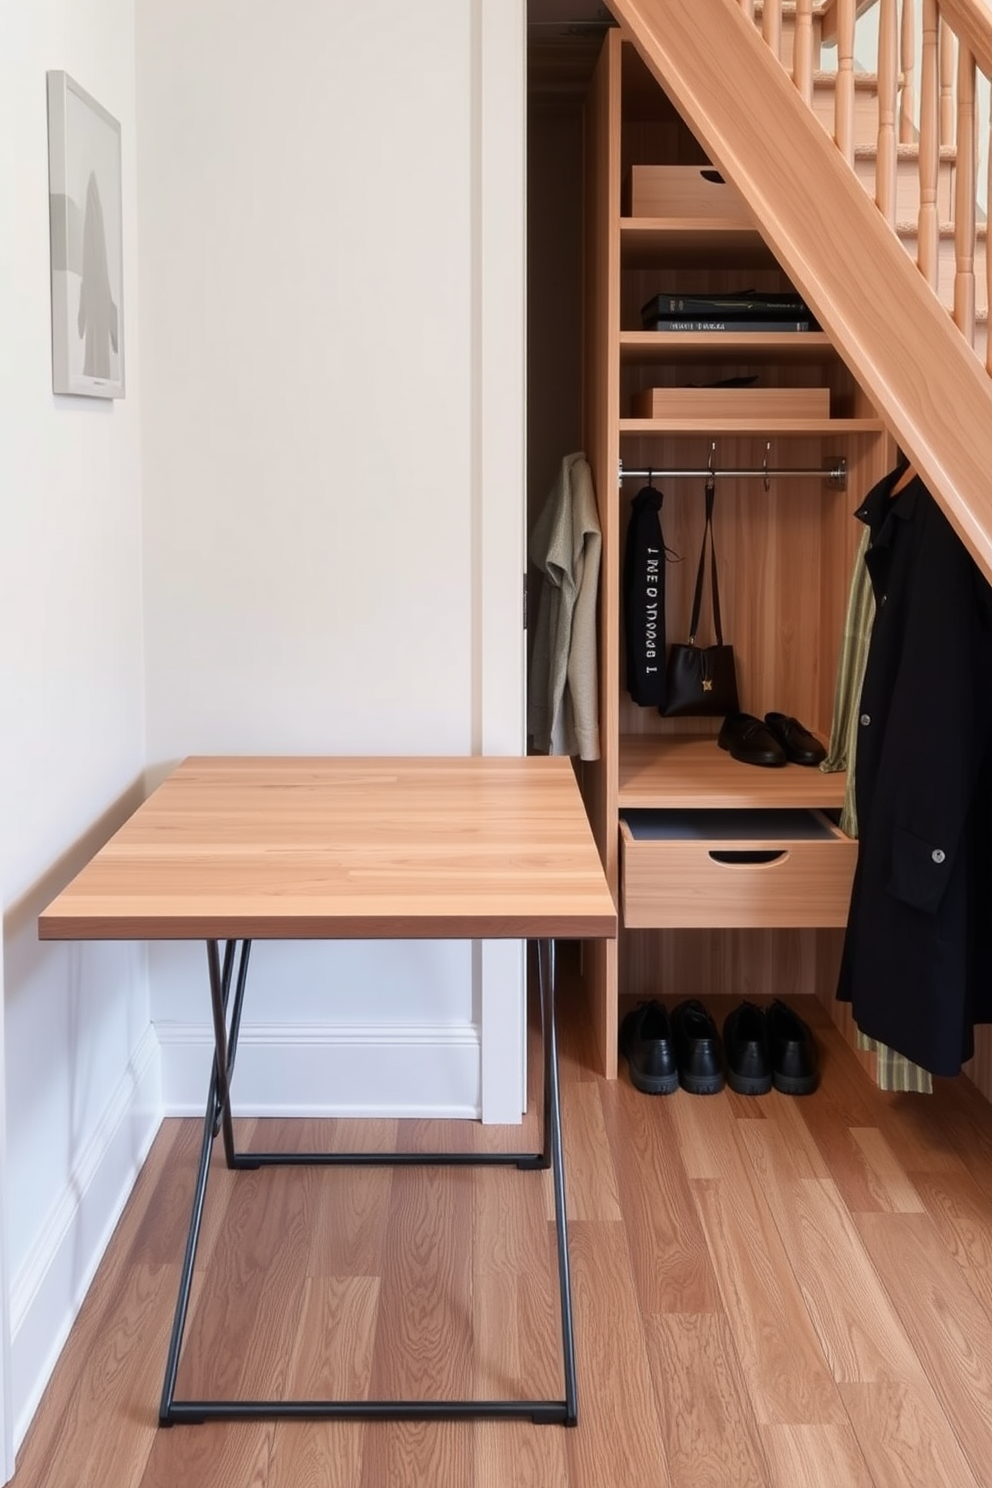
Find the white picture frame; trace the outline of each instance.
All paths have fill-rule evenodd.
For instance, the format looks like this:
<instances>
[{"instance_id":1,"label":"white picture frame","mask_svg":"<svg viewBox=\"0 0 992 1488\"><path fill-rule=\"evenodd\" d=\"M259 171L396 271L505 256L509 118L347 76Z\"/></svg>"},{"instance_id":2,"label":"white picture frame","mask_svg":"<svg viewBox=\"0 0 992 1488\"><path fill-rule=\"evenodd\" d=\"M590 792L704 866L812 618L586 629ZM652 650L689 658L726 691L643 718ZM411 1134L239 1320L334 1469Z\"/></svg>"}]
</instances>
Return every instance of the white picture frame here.
<instances>
[{"instance_id":1,"label":"white picture frame","mask_svg":"<svg viewBox=\"0 0 992 1488\"><path fill-rule=\"evenodd\" d=\"M64 71L47 72L52 325L52 369L54 393L103 398L125 397L121 128L119 122Z\"/></svg>"}]
</instances>

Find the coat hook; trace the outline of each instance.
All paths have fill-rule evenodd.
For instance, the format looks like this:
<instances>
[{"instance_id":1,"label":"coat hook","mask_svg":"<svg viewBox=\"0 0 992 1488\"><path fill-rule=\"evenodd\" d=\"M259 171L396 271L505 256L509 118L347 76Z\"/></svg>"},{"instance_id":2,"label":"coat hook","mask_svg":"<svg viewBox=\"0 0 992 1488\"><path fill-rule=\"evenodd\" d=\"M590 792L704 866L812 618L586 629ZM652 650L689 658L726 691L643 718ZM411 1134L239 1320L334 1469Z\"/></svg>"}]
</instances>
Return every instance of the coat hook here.
<instances>
[{"instance_id":1,"label":"coat hook","mask_svg":"<svg viewBox=\"0 0 992 1488\"><path fill-rule=\"evenodd\" d=\"M770 491L770 479L768 461L769 454L771 446L770 441L766 441L765 453L762 466L763 474L763 485L766 492Z\"/></svg>"}]
</instances>

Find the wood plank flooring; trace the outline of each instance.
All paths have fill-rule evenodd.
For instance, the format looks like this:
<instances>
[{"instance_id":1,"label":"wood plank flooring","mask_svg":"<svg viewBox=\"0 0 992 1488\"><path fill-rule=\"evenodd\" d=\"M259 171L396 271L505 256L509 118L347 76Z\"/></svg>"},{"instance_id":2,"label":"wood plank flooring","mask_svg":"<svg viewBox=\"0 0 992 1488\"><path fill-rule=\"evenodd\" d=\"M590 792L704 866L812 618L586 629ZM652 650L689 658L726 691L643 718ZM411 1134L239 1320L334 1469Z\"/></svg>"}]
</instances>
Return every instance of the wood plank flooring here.
<instances>
[{"instance_id":1,"label":"wood plank flooring","mask_svg":"<svg viewBox=\"0 0 992 1488\"><path fill-rule=\"evenodd\" d=\"M563 1103L581 1418L576 1431L518 1423L246 1423L157 1430L157 1407L199 1139L196 1122L165 1121L19 1455L14 1488L384 1488L933 1488L987 1488L992 1458L992 1108L966 1080L938 1081L933 1097L879 1093L816 1001L794 1003L816 1030L823 1056L823 1086L813 1097L641 1096L622 1075L614 1084L595 1077L582 1024L565 1014L562 1042ZM560 1396L557 1296L549 1175L505 1169L282 1169L232 1175L214 1161L179 1392L358 1395L384 1392ZM537 1129L531 1113L523 1131L458 1123L238 1122L239 1141L263 1146L390 1145L526 1147ZM720 1022L732 1001L706 1000Z\"/></svg>"}]
</instances>

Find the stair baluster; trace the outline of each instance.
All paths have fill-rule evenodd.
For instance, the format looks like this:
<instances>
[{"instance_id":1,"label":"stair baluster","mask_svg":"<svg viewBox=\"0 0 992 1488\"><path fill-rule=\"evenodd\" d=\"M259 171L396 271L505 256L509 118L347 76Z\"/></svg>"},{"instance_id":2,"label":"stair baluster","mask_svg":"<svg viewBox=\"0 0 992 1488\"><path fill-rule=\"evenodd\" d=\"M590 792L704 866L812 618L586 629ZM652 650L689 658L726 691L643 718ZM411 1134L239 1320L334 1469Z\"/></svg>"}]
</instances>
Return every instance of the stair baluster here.
<instances>
[{"instance_id":1,"label":"stair baluster","mask_svg":"<svg viewBox=\"0 0 992 1488\"><path fill-rule=\"evenodd\" d=\"M974 263L976 220L975 86L977 65L969 47L962 41L959 47L957 75L957 157L955 179L955 243L954 320L970 345L974 345L975 323L975 286Z\"/></svg>"},{"instance_id":2,"label":"stair baluster","mask_svg":"<svg viewBox=\"0 0 992 1488\"><path fill-rule=\"evenodd\" d=\"M795 85L808 106L812 106L813 94L813 45L812 0L797 0L795 23L795 36L793 58L793 77Z\"/></svg>"},{"instance_id":3,"label":"stair baluster","mask_svg":"<svg viewBox=\"0 0 992 1488\"><path fill-rule=\"evenodd\" d=\"M916 17L914 0L903 0L901 23L900 52L901 82L900 92L899 143L913 143L916 138L915 103L915 47Z\"/></svg>"},{"instance_id":4,"label":"stair baluster","mask_svg":"<svg viewBox=\"0 0 992 1488\"><path fill-rule=\"evenodd\" d=\"M835 140L842 154L852 168L854 164L854 125L855 89L853 65L856 12L855 0L838 0L837 12L838 16L837 29L838 68L835 89Z\"/></svg>"},{"instance_id":5,"label":"stair baluster","mask_svg":"<svg viewBox=\"0 0 992 1488\"><path fill-rule=\"evenodd\" d=\"M875 201L888 223L894 227L896 216L896 149L895 116L897 89L897 67L898 61L896 0L880 0L878 78L878 122Z\"/></svg>"},{"instance_id":6,"label":"stair baluster","mask_svg":"<svg viewBox=\"0 0 992 1488\"><path fill-rule=\"evenodd\" d=\"M986 303L988 313L992 312L992 254L989 250L989 244L986 236L985 257ZM987 194L986 200L992 204L992 119L990 119L990 136L988 142L988 163L986 183ZM985 362L987 372L992 377L992 336L989 336L987 327Z\"/></svg>"},{"instance_id":7,"label":"stair baluster","mask_svg":"<svg viewBox=\"0 0 992 1488\"><path fill-rule=\"evenodd\" d=\"M781 59L782 15L782 0L763 0L762 17L762 34L765 41L776 58Z\"/></svg>"},{"instance_id":8,"label":"stair baluster","mask_svg":"<svg viewBox=\"0 0 992 1488\"><path fill-rule=\"evenodd\" d=\"M938 46L940 83L940 131L939 138L941 146L953 146L955 142L955 118L954 85L956 54L956 37L942 14L940 18Z\"/></svg>"},{"instance_id":9,"label":"stair baluster","mask_svg":"<svg viewBox=\"0 0 992 1488\"><path fill-rule=\"evenodd\" d=\"M920 194L918 225L918 265L932 289L937 292L938 246L937 184L939 160L939 109L938 86L938 17L937 0L923 0L921 67L921 106L919 156Z\"/></svg>"}]
</instances>

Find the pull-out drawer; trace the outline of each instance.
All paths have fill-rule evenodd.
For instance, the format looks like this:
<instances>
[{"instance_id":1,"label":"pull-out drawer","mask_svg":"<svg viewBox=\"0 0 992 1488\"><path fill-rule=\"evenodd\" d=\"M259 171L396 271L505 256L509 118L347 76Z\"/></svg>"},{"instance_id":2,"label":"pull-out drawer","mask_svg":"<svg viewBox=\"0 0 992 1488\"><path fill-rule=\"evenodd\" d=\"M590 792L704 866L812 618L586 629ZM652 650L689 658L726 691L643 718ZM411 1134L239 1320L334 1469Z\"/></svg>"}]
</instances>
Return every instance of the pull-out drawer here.
<instances>
[{"instance_id":1,"label":"pull-out drawer","mask_svg":"<svg viewBox=\"0 0 992 1488\"><path fill-rule=\"evenodd\" d=\"M620 819L623 922L629 928L840 927L846 925L857 847L822 811L794 810L626 810Z\"/></svg>"}]
</instances>

